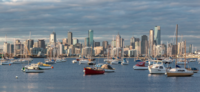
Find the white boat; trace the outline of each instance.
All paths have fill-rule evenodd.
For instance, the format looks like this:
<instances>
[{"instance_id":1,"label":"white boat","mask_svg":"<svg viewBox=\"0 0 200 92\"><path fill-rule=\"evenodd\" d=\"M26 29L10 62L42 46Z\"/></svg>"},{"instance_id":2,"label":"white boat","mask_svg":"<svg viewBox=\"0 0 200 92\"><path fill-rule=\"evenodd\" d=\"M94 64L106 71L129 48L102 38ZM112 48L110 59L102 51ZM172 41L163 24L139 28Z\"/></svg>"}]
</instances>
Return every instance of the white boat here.
<instances>
[{"instance_id":1,"label":"white boat","mask_svg":"<svg viewBox=\"0 0 200 92\"><path fill-rule=\"evenodd\" d=\"M81 59L79 62L79 64L86 64L90 61L82 59Z\"/></svg>"},{"instance_id":2,"label":"white boat","mask_svg":"<svg viewBox=\"0 0 200 92\"><path fill-rule=\"evenodd\" d=\"M189 62L196 62L198 60L194 59L190 59Z\"/></svg>"},{"instance_id":3,"label":"white boat","mask_svg":"<svg viewBox=\"0 0 200 92\"><path fill-rule=\"evenodd\" d=\"M128 65L129 63L129 62L125 57L124 59L121 63L121 65Z\"/></svg>"},{"instance_id":4,"label":"white boat","mask_svg":"<svg viewBox=\"0 0 200 92\"><path fill-rule=\"evenodd\" d=\"M112 59L104 59L104 62L108 62L114 60Z\"/></svg>"},{"instance_id":5,"label":"white boat","mask_svg":"<svg viewBox=\"0 0 200 92\"><path fill-rule=\"evenodd\" d=\"M29 69L24 69L24 72L29 73L43 73L45 71L41 70Z\"/></svg>"},{"instance_id":6,"label":"white boat","mask_svg":"<svg viewBox=\"0 0 200 92\"><path fill-rule=\"evenodd\" d=\"M12 64L12 62L6 61L2 61L1 63L0 61L0 65L8 65Z\"/></svg>"},{"instance_id":7,"label":"white boat","mask_svg":"<svg viewBox=\"0 0 200 92\"><path fill-rule=\"evenodd\" d=\"M77 60L73 60L72 63L77 63Z\"/></svg>"},{"instance_id":8,"label":"white boat","mask_svg":"<svg viewBox=\"0 0 200 92\"><path fill-rule=\"evenodd\" d=\"M113 60L109 63L112 65L116 65L119 64L119 61L117 60Z\"/></svg>"},{"instance_id":9,"label":"white boat","mask_svg":"<svg viewBox=\"0 0 200 92\"><path fill-rule=\"evenodd\" d=\"M61 59L62 62L66 62L67 60L64 58Z\"/></svg>"},{"instance_id":10,"label":"white boat","mask_svg":"<svg viewBox=\"0 0 200 92\"><path fill-rule=\"evenodd\" d=\"M133 66L133 69L138 70L147 70L148 68L148 66L145 66L145 62L138 62L137 64Z\"/></svg>"},{"instance_id":11,"label":"white boat","mask_svg":"<svg viewBox=\"0 0 200 92\"><path fill-rule=\"evenodd\" d=\"M56 61L56 63L61 63L62 62L60 58L57 58Z\"/></svg>"},{"instance_id":12,"label":"white boat","mask_svg":"<svg viewBox=\"0 0 200 92\"><path fill-rule=\"evenodd\" d=\"M180 61L179 62L178 60L177 65L181 65L188 64L188 62Z\"/></svg>"},{"instance_id":13,"label":"white boat","mask_svg":"<svg viewBox=\"0 0 200 92\"><path fill-rule=\"evenodd\" d=\"M115 68L112 68L110 65L106 64L98 63L100 64L95 65L95 67L98 67L104 69L105 72L114 72L115 70Z\"/></svg>"},{"instance_id":14,"label":"white boat","mask_svg":"<svg viewBox=\"0 0 200 92\"><path fill-rule=\"evenodd\" d=\"M46 59L45 64L53 64L57 63L53 60L49 60L51 59L47 60Z\"/></svg>"},{"instance_id":15,"label":"white boat","mask_svg":"<svg viewBox=\"0 0 200 92\"><path fill-rule=\"evenodd\" d=\"M192 76L193 75L193 71L190 71L184 68L173 68L169 70L167 70L167 75L168 77L172 77L175 76L173 77L180 76Z\"/></svg>"},{"instance_id":16,"label":"white boat","mask_svg":"<svg viewBox=\"0 0 200 92\"><path fill-rule=\"evenodd\" d=\"M154 74L162 74L166 73L166 68L164 66L162 61L157 60L156 62L153 63L155 64L148 66L149 73Z\"/></svg>"}]
</instances>

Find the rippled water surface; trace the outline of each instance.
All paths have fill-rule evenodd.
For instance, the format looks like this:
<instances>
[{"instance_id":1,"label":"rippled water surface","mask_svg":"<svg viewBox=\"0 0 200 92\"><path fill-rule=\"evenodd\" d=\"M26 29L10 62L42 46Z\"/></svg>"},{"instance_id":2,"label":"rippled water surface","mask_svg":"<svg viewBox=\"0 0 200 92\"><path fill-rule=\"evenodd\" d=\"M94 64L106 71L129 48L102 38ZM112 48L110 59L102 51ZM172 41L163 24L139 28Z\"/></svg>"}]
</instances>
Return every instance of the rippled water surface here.
<instances>
[{"instance_id":1,"label":"rippled water surface","mask_svg":"<svg viewBox=\"0 0 200 92\"><path fill-rule=\"evenodd\" d=\"M0 92L199 92L200 88L200 74L196 73L191 77L168 77L165 75L158 75L154 74L154 75L149 74L148 70L134 70L133 67L137 62L133 62L133 59L129 59L130 62L129 65L113 65L111 66L117 70L113 73L106 73L102 75L87 75L85 76L83 72L83 68L89 65L80 65L77 63L73 65L71 61L75 58L67 58L67 62L59 63L53 65L55 69L47 70L43 73L25 73L20 70L26 64L13 64L10 66L4 65L0 67L1 74L0 79ZM43 62L45 60L42 58L34 58L33 63L39 62ZM197 62L191 62L190 65L191 66L199 68L200 64L199 66ZM104 63L102 58L96 61L100 63ZM18 79L14 78L18 75Z\"/></svg>"}]
</instances>

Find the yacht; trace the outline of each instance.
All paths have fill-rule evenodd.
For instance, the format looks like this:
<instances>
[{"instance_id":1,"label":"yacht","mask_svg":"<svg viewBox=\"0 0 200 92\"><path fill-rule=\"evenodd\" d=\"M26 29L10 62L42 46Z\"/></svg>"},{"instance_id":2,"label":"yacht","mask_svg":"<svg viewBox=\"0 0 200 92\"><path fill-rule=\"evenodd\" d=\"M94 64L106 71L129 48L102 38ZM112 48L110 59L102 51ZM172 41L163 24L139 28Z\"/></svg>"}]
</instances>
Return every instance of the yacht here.
<instances>
[{"instance_id":1,"label":"yacht","mask_svg":"<svg viewBox=\"0 0 200 92\"><path fill-rule=\"evenodd\" d=\"M164 66L162 61L158 60L156 61L155 61L153 65L148 66L149 73L154 74L162 74L166 73L166 68Z\"/></svg>"},{"instance_id":2,"label":"yacht","mask_svg":"<svg viewBox=\"0 0 200 92\"><path fill-rule=\"evenodd\" d=\"M168 77L172 77L175 76L173 77L180 76L192 76L193 75L193 71L188 70L184 68L173 68L169 70L167 70L167 75Z\"/></svg>"}]
</instances>

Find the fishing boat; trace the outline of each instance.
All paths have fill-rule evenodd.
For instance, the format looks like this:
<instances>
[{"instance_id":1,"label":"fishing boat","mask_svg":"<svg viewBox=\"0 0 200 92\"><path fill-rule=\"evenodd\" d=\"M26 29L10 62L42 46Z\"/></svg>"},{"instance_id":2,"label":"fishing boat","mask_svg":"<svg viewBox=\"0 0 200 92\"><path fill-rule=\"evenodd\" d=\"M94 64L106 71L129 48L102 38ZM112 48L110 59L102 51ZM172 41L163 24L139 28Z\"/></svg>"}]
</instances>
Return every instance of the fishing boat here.
<instances>
[{"instance_id":1,"label":"fishing boat","mask_svg":"<svg viewBox=\"0 0 200 92\"><path fill-rule=\"evenodd\" d=\"M186 42L185 40L185 62L184 66L185 66L184 68L177 67L175 68L169 69L168 68L166 72L168 77L173 77L171 76L176 77L182 76L180 77L188 76L192 76L193 75L193 71L187 70L185 67L186 67ZM178 25L176 25L176 46L178 47L177 43L178 37ZM176 62L175 65L177 62L177 57L176 58ZM177 52L176 55L177 56Z\"/></svg>"},{"instance_id":2,"label":"fishing boat","mask_svg":"<svg viewBox=\"0 0 200 92\"><path fill-rule=\"evenodd\" d=\"M166 73L166 68L164 66L162 61L158 60L156 61L155 61L153 65L148 66L149 73L154 74L162 74Z\"/></svg>"},{"instance_id":3,"label":"fishing boat","mask_svg":"<svg viewBox=\"0 0 200 92\"><path fill-rule=\"evenodd\" d=\"M85 67L84 70L85 75L89 75L98 74L104 74L105 71L103 69L96 67L93 68L89 67Z\"/></svg>"},{"instance_id":4,"label":"fishing boat","mask_svg":"<svg viewBox=\"0 0 200 92\"><path fill-rule=\"evenodd\" d=\"M129 61L125 58L124 58L121 64L122 65L128 65L129 63Z\"/></svg>"},{"instance_id":5,"label":"fishing boat","mask_svg":"<svg viewBox=\"0 0 200 92\"><path fill-rule=\"evenodd\" d=\"M132 67L136 70L147 70L148 68L148 66L145 66L145 62L138 62L137 64Z\"/></svg>"}]
</instances>

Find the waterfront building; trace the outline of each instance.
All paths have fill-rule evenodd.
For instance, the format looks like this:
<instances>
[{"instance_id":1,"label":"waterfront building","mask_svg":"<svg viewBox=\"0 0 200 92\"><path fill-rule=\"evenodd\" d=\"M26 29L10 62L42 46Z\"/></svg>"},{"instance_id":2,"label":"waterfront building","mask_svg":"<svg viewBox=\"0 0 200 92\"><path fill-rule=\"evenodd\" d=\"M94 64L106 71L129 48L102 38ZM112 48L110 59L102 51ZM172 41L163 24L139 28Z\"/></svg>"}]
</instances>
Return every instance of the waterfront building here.
<instances>
[{"instance_id":1,"label":"waterfront building","mask_svg":"<svg viewBox=\"0 0 200 92\"><path fill-rule=\"evenodd\" d=\"M135 44L135 49L137 52L139 56L141 53L141 42L140 41L136 41Z\"/></svg>"},{"instance_id":2,"label":"waterfront building","mask_svg":"<svg viewBox=\"0 0 200 92\"><path fill-rule=\"evenodd\" d=\"M131 48L129 49L135 49L135 38L133 36L130 40L130 44Z\"/></svg>"},{"instance_id":3,"label":"waterfront building","mask_svg":"<svg viewBox=\"0 0 200 92\"><path fill-rule=\"evenodd\" d=\"M31 55L44 56L45 52L46 52L45 49L37 47L33 47L35 48L30 48L30 51Z\"/></svg>"},{"instance_id":4,"label":"waterfront building","mask_svg":"<svg viewBox=\"0 0 200 92\"><path fill-rule=\"evenodd\" d=\"M190 44L189 49L189 53L193 53L193 46L194 45Z\"/></svg>"},{"instance_id":5,"label":"waterfront building","mask_svg":"<svg viewBox=\"0 0 200 92\"><path fill-rule=\"evenodd\" d=\"M116 48L116 40L114 40L111 42L112 48Z\"/></svg>"},{"instance_id":6,"label":"waterfront building","mask_svg":"<svg viewBox=\"0 0 200 92\"><path fill-rule=\"evenodd\" d=\"M172 43L169 43L167 49L167 56L171 57L172 55L172 47L173 47Z\"/></svg>"},{"instance_id":7,"label":"waterfront building","mask_svg":"<svg viewBox=\"0 0 200 92\"><path fill-rule=\"evenodd\" d=\"M75 44L79 43L79 40L75 38L73 40L73 45L77 45Z\"/></svg>"},{"instance_id":8,"label":"waterfront building","mask_svg":"<svg viewBox=\"0 0 200 92\"><path fill-rule=\"evenodd\" d=\"M63 39L62 40L62 44L64 45L68 44L68 40L69 39L65 38Z\"/></svg>"},{"instance_id":9,"label":"waterfront building","mask_svg":"<svg viewBox=\"0 0 200 92\"><path fill-rule=\"evenodd\" d=\"M95 45L93 46L97 47L100 46L100 42L95 42Z\"/></svg>"},{"instance_id":10,"label":"waterfront building","mask_svg":"<svg viewBox=\"0 0 200 92\"><path fill-rule=\"evenodd\" d=\"M137 50L133 49L129 50L128 51L128 56L131 57L137 57Z\"/></svg>"},{"instance_id":11,"label":"waterfront building","mask_svg":"<svg viewBox=\"0 0 200 92\"><path fill-rule=\"evenodd\" d=\"M148 39L146 35L144 35L140 38L142 39L141 44L141 54L147 54L148 50L147 52L148 48Z\"/></svg>"},{"instance_id":12,"label":"waterfront building","mask_svg":"<svg viewBox=\"0 0 200 92\"><path fill-rule=\"evenodd\" d=\"M154 38L154 31L151 29L149 32L149 55L153 55L153 50Z\"/></svg>"},{"instance_id":13,"label":"waterfront building","mask_svg":"<svg viewBox=\"0 0 200 92\"><path fill-rule=\"evenodd\" d=\"M157 45L160 45L161 43L161 33L160 26L155 26L154 31L154 40L155 40Z\"/></svg>"},{"instance_id":14,"label":"waterfront building","mask_svg":"<svg viewBox=\"0 0 200 92\"><path fill-rule=\"evenodd\" d=\"M33 46L33 48L38 48L38 42L35 42Z\"/></svg>"},{"instance_id":15,"label":"waterfront building","mask_svg":"<svg viewBox=\"0 0 200 92\"><path fill-rule=\"evenodd\" d=\"M56 42L56 33L54 32L53 31L50 35L49 43L52 45L54 45Z\"/></svg>"},{"instance_id":16,"label":"waterfront building","mask_svg":"<svg viewBox=\"0 0 200 92\"><path fill-rule=\"evenodd\" d=\"M108 45L108 41L103 41L102 44L104 52L109 46Z\"/></svg>"},{"instance_id":17,"label":"waterfront building","mask_svg":"<svg viewBox=\"0 0 200 92\"><path fill-rule=\"evenodd\" d=\"M84 47L82 50L82 55L85 56L91 56L91 52L92 48L90 47Z\"/></svg>"},{"instance_id":18,"label":"waterfront building","mask_svg":"<svg viewBox=\"0 0 200 92\"><path fill-rule=\"evenodd\" d=\"M38 42L38 47L41 48L46 49L45 42L45 40L43 39L39 39Z\"/></svg>"},{"instance_id":19,"label":"waterfront building","mask_svg":"<svg viewBox=\"0 0 200 92\"><path fill-rule=\"evenodd\" d=\"M10 53L10 43L4 42L3 48L3 52L6 53Z\"/></svg>"},{"instance_id":20,"label":"waterfront building","mask_svg":"<svg viewBox=\"0 0 200 92\"><path fill-rule=\"evenodd\" d=\"M86 37L84 41L85 45L85 47L89 47L89 37Z\"/></svg>"},{"instance_id":21,"label":"waterfront building","mask_svg":"<svg viewBox=\"0 0 200 92\"><path fill-rule=\"evenodd\" d=\"M94 47L95 56L102 54L103 54L103 46L96 46L98 47Z\"/></svg>"},{"instance_id":22,"label":"waterfront building","mask_svg":"<svg viewBox=\"0 0 200 92\"><path fill-rule=\"evenodd\" d=\"M71 45L73 44L73 40L71 39L73 39L73 35L72 32L68 32L68 44Z\"/></svg>"},{"instance_id":23,"label":"waterfront building","mask_svg":"<svg viewBox=\"0 0 200 92\"><path fill-rule=\"evenodd\" d=\"M121 38L121 46L123 49L124 45L124 38Z\"/></svg>"},{"instance_id":24,"label":"waterfront building","mask_svg":"<svg viewBox=\"0 0 200 92\"><path fill-rule=\"evenodd\" d=\"M177 45L172 45L172 55L175 56L177 55Z\"/></svg>"}]
</instances>

